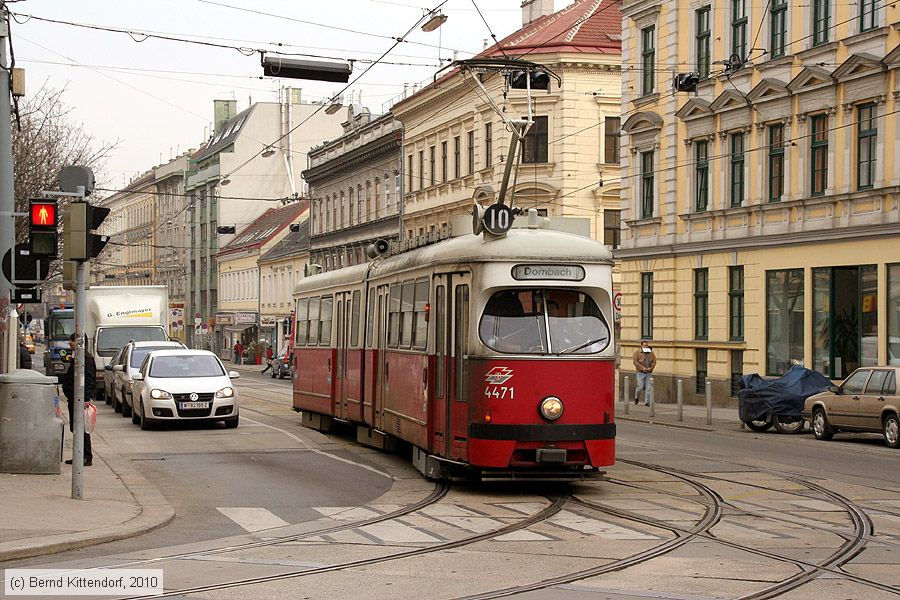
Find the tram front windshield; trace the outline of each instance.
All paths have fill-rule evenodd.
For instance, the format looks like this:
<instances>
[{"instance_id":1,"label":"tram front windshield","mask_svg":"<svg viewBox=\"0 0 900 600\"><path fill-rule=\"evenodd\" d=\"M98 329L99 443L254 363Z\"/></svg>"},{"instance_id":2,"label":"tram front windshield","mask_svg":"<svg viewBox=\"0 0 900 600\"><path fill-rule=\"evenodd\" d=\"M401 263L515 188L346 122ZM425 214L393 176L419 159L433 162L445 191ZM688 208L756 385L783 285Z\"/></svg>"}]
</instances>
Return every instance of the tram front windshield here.
<instances>
[{"instance_id":1,"label":"tram front windshield","mask_svg":"<svg viewBox=\"0 0 900 600\"><path fill-rule=\"evenodd\" d=\"M524 289L519 288L505 290L494 293L487 303L479 327L481 342L494 351L512 354L595 354L604 350L610 343L610 329L599 308L590 296L573 290L555 289Z\"/></svg>"}]
</instances>

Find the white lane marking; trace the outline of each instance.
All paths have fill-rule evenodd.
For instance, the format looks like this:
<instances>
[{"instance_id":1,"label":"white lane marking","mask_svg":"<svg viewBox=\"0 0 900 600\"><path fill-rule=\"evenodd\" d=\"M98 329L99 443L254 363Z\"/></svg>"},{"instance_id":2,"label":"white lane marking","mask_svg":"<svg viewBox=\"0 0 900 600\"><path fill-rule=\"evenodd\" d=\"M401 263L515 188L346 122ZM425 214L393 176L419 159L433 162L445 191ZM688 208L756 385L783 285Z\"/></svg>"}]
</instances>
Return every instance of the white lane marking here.
<instances>
[{"instance_id":1,"label":"white lane marking","mask_svg":"<svg viewBox=\"0 0 900 600\"><path fill-rule=\"evenodd\" d=\"M427 507L420 512L426 514L431 520L469 532L485 533L502 528L506 524L456 505L440 505ZM425 530L428 526L425 522L415 527L401 523L399 527L390 522L386 522L361 528L359 530L387 542L436 542L444 540L429 535ZM361 507L314 507L319 513L340 521L350 521L371 518L383 514ZM498 536L497 541L549 541L553 539L527 530L523 530ZM403 519L407 521L422 522L412 515ZM413 530L415 535L404 530ZM391 508L386 504L383 508ZM427 536L429 540L419 536Z\"/></svg>"},{"instance_id":2,"label":"white lane marking","mask_svg":"<svg viewBox=\"0 0 900 600\"><path fill-rule=\"evenodd\" d=\"M217 510L225 516L232 520L249 532L254 532L286 526L290 524L275 515L268 510L263 508L253 507L217 507Z\"/></svg>"},{"instance_id":3,"label":"white lane marking","mask_svg":"<svg viewBox=\"0 0 900 600\"><path fill-rule=\"evenodd\" d=\"M363 535L378 539L385 542L403 543L436 542L444 541L439 538L429 534L421 529L399 521L386 521L384 522L359 527L354 535ZM361 507L313 507L316 511L335 520L344 521L362 520L381 516L381 513ZM342 541L341 537L348 537L335 534L329 534L329 538Z\"/></svg>"},{"instance_id":4,"label":"white lane marking","mask_svg":"<svg viewBox=\"0 0 900 600\"><path fill-rule=\"evenodd\" d=\"M582 533L607 539L624 540L655 540L659 537L646 534L610 523L601 521L564 510L547 520L554 525Z\"/></svg>"},{"instance_id":5,"label":"white lane marking","mask_svg":"<svg viewBox=\"0 0 900 600\"><path fill-rule=\"evenodd\" d=\"M242 420L280 432L294 440L299 444L301 448L328 458L337 461L364 469L389 479L394 480L393 476L370 466L336 456L324 451L317 449L311 447L297 436L283 429L244 417L242 417Z\"/></svg>"}]
</instances>

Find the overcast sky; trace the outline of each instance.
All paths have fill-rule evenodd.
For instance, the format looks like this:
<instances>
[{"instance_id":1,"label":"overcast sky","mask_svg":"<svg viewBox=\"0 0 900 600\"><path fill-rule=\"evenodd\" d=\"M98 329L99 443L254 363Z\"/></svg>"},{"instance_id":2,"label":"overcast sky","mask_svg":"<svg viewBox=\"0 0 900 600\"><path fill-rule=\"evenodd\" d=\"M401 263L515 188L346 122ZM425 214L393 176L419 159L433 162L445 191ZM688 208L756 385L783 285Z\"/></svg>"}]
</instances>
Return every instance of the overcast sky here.
<instances>
[{"instance_id":1,"label":"overcast sky","mask_svg":"<svg viewBox=\"0 0 900 600\"><path fill-rule=\"evenodd\" d=\"M331 0L324 2L299 0L27 0L8 4L16 19L11 25L16 67L25 67L27 92L46 86L66 90L62 100L72 109L71 118L99 140L120 142L105 164L110 185L120 187L131 178L182 151L202 144L212 122L213 99L236 98L241 111L252 101L275 101L280 86L302 87L304 99L316 101L339 92L344 84L262 78L258 49L356 60L350 82L384 52L429 9L441 3L436 0ZM362 103L379 115L407 84L428 82L438 68L440 58L467 58L481 50L491 36L475 5L499 40L521 27L521 0L448 0L442 9L449 21L429 34L417 29L385 57L384 61L403 64L378 64L349 88L362 96ZM142 37L139 32L247 49L249 57L234 49ZM24 15L131 31L134 35L39 21ZM569 3L565 0L556 0L557 9Z\"/></svg>"}]
</instances>

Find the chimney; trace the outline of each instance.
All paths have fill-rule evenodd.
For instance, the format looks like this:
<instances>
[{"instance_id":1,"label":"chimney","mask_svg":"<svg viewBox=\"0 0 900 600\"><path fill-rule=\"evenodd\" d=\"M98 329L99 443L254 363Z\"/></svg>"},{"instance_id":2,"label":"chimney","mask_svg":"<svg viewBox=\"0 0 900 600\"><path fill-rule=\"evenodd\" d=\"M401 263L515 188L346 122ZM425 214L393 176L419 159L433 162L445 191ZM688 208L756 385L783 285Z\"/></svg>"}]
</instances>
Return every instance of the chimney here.
<instances>
[{"instance_id":1,"label":"chimney","mask_svg":"<svg viewBox=\"0 0 900 600\"><path fill-rule=\"evenodd\" d=\"M236 110L237 100L214 100L214 121L215 127L214 134L218 134L226 122L236 115Z\"/></svg>"},{"instance_id":2,"label":"chimney","mask_svg":"<svg viewBox=\"0 0 900 600\"><path fill-rule=\"evenodd\" d=\"M555 12L554 5L554 0L523 0L521 5L522 13L522 25L525 26L537 19L544 16L549 15Z\"/></svg>"}]
</instances>

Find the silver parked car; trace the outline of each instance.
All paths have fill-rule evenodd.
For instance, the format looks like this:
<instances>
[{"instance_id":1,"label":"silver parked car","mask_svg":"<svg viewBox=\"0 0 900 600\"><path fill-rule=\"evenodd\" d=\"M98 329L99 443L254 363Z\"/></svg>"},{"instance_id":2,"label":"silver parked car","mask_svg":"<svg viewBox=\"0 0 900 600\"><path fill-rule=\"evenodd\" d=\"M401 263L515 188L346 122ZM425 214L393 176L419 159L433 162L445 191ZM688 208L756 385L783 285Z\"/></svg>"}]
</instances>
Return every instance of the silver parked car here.
<instances>
[{"instance_id":1,"label":"silver parked car","mask_svg":"<svg viewBox=\"0 0 900 600\"><path fill-rule=\"evenodd\" d=\"M238 393L230 381L239 377L239 373L226 370L221 360L212 352L199 350L179 349L153 351L147 355L139 371L132 376L134 383L135 419L145 431L155 423L176 420L187 420L224 421L227 428L237 427L239 422L238 403Z\"/></svg>"},{"instance_id":2,"label":"silver parked car","mask_svg":"<svg viewBox=\"0 0 900 600\"><path fill-rule=\"evenodd\" d=\"M841 385L806 399L802 416L811 422L814 435L818 440L830 440L837 431L882 433L888 446L892 448L900 448L900 396L897 389L900 376L900 367L866 367L855 370Z\"/></svg>"},{"instance_id":3,"label":"silver parked car","mask_svg":"<svg viewBox=\"0 0 900 600\"><path fill-rule=\"evenodd\" d=\"M167 349L182 349L186 347L179 341L131 341L123 347L116 357L115 362L111 363L112 381L108 384L111 391L112 404L115 412L120 412L123 417L132 417L133 422L138 422L133 414L132 376L137 372L147 355L153 351ZM103 385L107 385L106 380Z\"/></svg>"}]
</instances>

